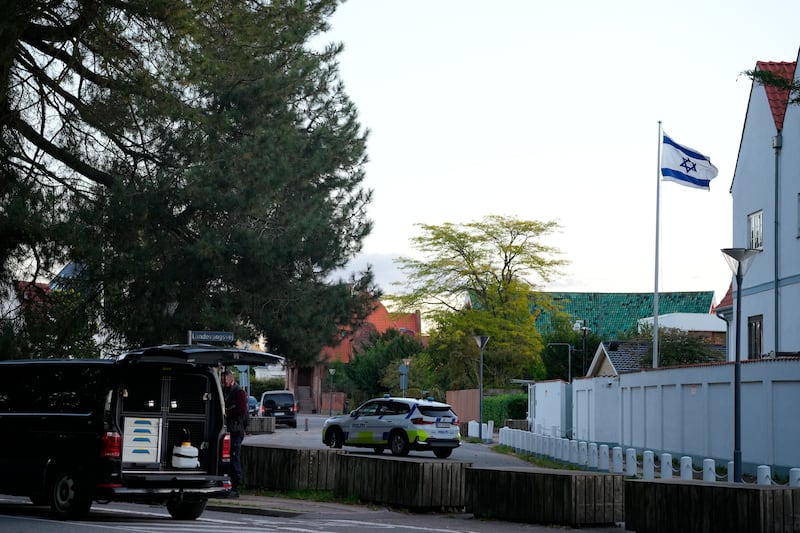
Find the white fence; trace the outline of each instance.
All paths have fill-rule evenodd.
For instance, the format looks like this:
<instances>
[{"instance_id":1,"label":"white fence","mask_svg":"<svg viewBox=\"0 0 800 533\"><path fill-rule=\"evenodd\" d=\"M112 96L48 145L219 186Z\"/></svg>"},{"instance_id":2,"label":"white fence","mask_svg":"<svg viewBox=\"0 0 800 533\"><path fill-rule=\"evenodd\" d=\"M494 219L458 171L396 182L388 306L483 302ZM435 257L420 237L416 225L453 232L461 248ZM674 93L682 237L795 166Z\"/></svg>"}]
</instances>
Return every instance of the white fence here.
<instances>
[{"instance_id":1,"label":"white fence","mask_svg":"<svg viewBox=\"0 0 800 533\"><path fill-rule=\"evenodd\" d=\"M563 382L548 382L531 385L529 400L530 429L539 434L557 437L572 437L578 441L593 442L614 447L650 450L659 455L667 452L675 457L690 456L713 459L717 464L726 464L733 457L734 411L733 363L651 370L608 377L577 379L570 385ZM800 359L766 359L743 362L741 383L742 403L741 419L743 472L756 475L758 466L766 465L783 475L800 462L800 424L796 424L796 405L800 395ZM571 410L567 413L561 398L562 394L571 398Z\"/></svg>"},{"instance_id":2,"label":"white fence","mask_svg":"<svg viewBox=\"0 0 800 533\"><path fill-rule=\"evenodd\" d=\"M684 481L702 477L703 481L723 481L733 482L733 461L727 462L727 475L717 475L717 463L712 458L703 458L701 470L695 469L692 456L681 456L680 467L676 469L673 464L672 454L666 453L661 454L657 468L655 454L650 450L645 450L639 463L636 448L627 448L623 457L623 448L618 446L611 448L607 445L546 435L518 429L504 427L499 430L499 444L513 448L516 453L548 458L554 461L588 470L623 474L627 477L639 477L646 480L655 479L657 470L661 479L672 479L676 474ZM778 484L773 481L771 468L766 465L758 465L756 483L762 485ZM790 468L789 473L788 486L800 487L800 468Z\"/></svg>"}]
</instances>

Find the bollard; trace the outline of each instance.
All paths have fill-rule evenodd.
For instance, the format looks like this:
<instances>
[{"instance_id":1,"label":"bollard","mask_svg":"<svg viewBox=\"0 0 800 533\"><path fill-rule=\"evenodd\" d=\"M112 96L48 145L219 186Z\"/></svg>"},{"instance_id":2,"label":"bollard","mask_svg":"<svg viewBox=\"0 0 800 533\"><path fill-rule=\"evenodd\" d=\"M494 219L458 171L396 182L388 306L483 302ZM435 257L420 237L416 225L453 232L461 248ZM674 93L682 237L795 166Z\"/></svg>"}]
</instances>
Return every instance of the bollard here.
<instances>
[{"instance_id":1,"label":"bollard","mask_svg":"<svg viewBox=\"0 0 800 533\"><path fill-rule=\"evenodd\" d=\"M578 442L575 440L569 440L569 464L578 464Z\"/></svg>"},{"instance_id":2,"label":"bollard","mask_svg":"<svg viewBox=\"0 0 800 533\"><path fill-rule=\"evenodd\" d=\"M305 431L307 432L309 429L309 420L307 416L305 419Z\"/></svg>"},{"instance_id":3,"label":"bollard","mask_svg":"<svg viewBox=\"0 0 800 533\"><path fill-rule=\"evenodd\" d=\"M735 482L734 477L734 463L733 461L729 461L727 467L728 474L727 477L727 481L732 483Z\"/></svg>"},{"instance_id":4,"label":"bollard","mask_svg":"<svg viewBox=\"0 0 800 533\"><path fill-rule=\"evenodd\" d=\"M789 472L789 486L794 487L800 487L800 468L792 468Z\"/></svg>"},{"instance_id":5,"label":"bollard","mask_svg":"<svg viewBox=\"0 0 800 533\"><path fill-rule=\"evenodd\" d=\"M691 457L687 456L682 456L680 462L680 478L683 480L693 480L692 463Z\"/></svg>"},{"instance_id":6,"label":"bollard","mask_svg":"<svg viewBox=\"0 0 800 533\"><path fill-rule=\"evenodd\" d=\"M708 481L712 482L716 480L715 465L715 461L712 459L704 459L703 464L703 481Z\"/></svg>"},{"instance_id":7,"label":"bollard","mask_svg":"<svg viewBox=\"0 0 800 533\"><path fill-rule=\"evenodd\" d=\"M598 448L597 444L592 442L588 444L588 466L590 470L598 470Z\"/></svg>"},{"instance_id":8,"label":"bollard","mask_svg":"<svg viewBox=\"0 0 800 533\"><path fill-rule=\"evenodd\" d=\"M638 468L636 456L636 450L632 448L627 448L626 453L625 468L627 477L632 478L636 477L638 472Z\"/></svg>"},{"instance_id":9,"label":"bollard","mask_svg":"<svg viewBox=\"0 0 800 533\"><path fill-rule=\"evenodd\" d=\"M623 469L622 448L618 446L612 448L612 466L611 471L612 473L621 474L623 473Z\"/></svg>"},{"instance_id":10,"label":"bollard","mask_svg":"<svg viewBox=\"0 0 800 533\"><path fill-rule=\"evenodd\" d=\"M578 444L578 463L582 468L586 468L588 463L587 448L587 443L584 441L580 441Z\"/></svg>"},{"instance_id":11,"label":"bollard","mask_svg":"<svg viewBox=\"0 0 800 533\"><path fill-rule=\"evenodd\" d=\"M757 467L757 485L771 485L772 481L771 478L770 467L765 465L761 465Z\"/></svg>"},{"instance_id":12,"label":"bollard","mask_svg":"<svg viewBox=\"0 0 800 533\"><path fill-rule=\"evenodd\" d=\"M672 479L673 475L672 466L672 455L668 453L662 453L661 458L661 479Z\"/></svg>"},{"instance_id":13,"label":"bollard","mask_svg":"<svg viewBox=\"0 0 800 533\"><path fill-rule=\"evenodd\" d=\"M651 480L655 479L655 472L654 455L654 451L646 450L643 454L643 479L647 480Z\"/></svg>"},{"instance_id":14,"label":"bollard","mask_svg":"<svg viewBox=\"0 0 800 533\"><path fill-rule=\"evenodd\" d=\"M597 467L598 471L606 472L610 472L609 461L609 450L608 445L604 444L599 446L598 457L598 463Z\"/></svg>"}]
</instances>

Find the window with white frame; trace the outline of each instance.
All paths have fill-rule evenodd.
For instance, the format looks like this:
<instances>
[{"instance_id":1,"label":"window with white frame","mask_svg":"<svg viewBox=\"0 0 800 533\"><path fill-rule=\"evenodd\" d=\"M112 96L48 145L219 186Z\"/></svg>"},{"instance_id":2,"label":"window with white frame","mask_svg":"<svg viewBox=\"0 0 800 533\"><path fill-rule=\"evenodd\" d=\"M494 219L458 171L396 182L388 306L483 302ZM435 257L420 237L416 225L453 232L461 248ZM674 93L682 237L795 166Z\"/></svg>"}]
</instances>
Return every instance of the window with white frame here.
<instances>
[{"instance_id":1,"label":"window with white frame","mask_svg":"<svg viewBox=\"0 0 800 533\"><path fill-rule=\"evenodd\" d=\"M763 249L763 235L762 222L763 218L761 209L756 212L748 215L749 239L749 248L759 249Z\"/></svg>"}]
</instances>

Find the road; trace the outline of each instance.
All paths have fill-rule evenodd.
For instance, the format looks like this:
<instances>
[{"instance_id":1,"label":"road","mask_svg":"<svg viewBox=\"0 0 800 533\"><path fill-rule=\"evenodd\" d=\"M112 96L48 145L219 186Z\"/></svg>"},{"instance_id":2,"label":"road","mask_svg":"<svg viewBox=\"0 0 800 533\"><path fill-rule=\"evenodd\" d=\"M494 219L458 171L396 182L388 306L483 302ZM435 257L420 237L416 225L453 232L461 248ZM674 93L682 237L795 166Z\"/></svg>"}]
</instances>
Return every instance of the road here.
<instances>
[{"instance_id":1,"label":"road","mask_svg":"<svg viewBox=\"0 0 800 533\"><path fill-rule=\"evenodd\" d=\"M258 435L250 435L246 437L244 443L254 445L266 445L291 446L300 448L319 449L327 448L322 442L322 426L328 415L312 414L298 415L297 429L282 425L277 425L275 433ZM462 445L453 452L449 460L470 463L474 466L499 467L510 466L531 466L527 462L514 456L498 453L492 450L491 446L487 444L462 442ZM437 460L431 452L424 452L412 451L409 456L423 460ZM371 449L361 448L351 448L344 446L349 453L356 454L361 453L373 455Z\"/></svg>"}]
</instances>

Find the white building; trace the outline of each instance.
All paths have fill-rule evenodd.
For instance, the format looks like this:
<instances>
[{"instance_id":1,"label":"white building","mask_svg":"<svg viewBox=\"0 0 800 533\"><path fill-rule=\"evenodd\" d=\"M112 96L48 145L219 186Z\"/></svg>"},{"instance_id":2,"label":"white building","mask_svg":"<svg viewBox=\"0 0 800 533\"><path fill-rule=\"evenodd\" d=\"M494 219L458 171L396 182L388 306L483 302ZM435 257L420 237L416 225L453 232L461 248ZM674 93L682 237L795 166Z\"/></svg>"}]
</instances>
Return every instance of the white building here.
<instances>
[{"instance_id":1,"label":"white building","mask_svg":"<svg viewBox=\"0 0 800 533\"><path fill-rule=\"evenodd\" d=\"M741 359L750 359L773 355L798 355L800 348L800 271L800 105L789 103L790 91L753 83L743 128L739 153L730 191L733 199L733 226L732 247L761 249L743 279L741 294L741 329L735 323L737 298L735 283L732 307L716 311L730 323L729 361L735 358L735 331L741 331ZM792 80L798 81L797 62L759 62L755 68Z\"/></svg>"}]
</instances>

